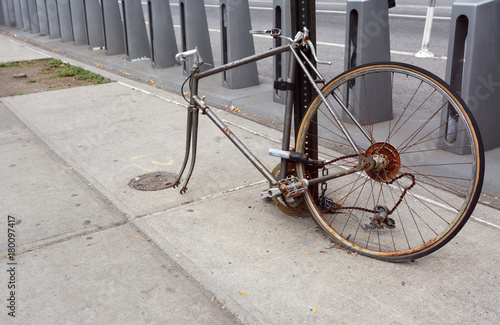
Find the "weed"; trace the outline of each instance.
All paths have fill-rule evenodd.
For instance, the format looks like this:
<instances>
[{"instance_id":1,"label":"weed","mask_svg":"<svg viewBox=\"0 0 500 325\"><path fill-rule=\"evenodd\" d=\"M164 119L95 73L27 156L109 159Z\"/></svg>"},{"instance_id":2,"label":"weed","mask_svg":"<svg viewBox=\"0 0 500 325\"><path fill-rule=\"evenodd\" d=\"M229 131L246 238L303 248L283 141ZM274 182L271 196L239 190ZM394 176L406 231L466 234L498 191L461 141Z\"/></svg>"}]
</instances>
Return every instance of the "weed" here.
<instances>
[{"instance_id":1,"label":"weed","mask_svg":"<svg viewBox=\"0 0 500 325\"><path fill-rule=\"evenodd\" d=\"M38 60L29 60L27 61L20 61L14 62L12 61L0 63L0 68L15 68L28 67L32 66L37 65Z\"/></svg>"},{"instance_id":2,"label":"weed","mask_svg":"<svg viewBox=\"0 0 500 325\"><path fill-rule=\"evenodd\" d=\"M18 67L18 62L2 62L4 63L0 63L0 68L8 68L6 67L11 68Z\"/></svg>"},{"instance_id":3,"label":"weed","mask_svg":"<svg viewBox=\"0 0 500 325\"><path fill-rule=\"evenodd\" d=\"M26 81L29 83L34 83L37 81L33 78L31 78Z\"/></svg>"}]
</instances>

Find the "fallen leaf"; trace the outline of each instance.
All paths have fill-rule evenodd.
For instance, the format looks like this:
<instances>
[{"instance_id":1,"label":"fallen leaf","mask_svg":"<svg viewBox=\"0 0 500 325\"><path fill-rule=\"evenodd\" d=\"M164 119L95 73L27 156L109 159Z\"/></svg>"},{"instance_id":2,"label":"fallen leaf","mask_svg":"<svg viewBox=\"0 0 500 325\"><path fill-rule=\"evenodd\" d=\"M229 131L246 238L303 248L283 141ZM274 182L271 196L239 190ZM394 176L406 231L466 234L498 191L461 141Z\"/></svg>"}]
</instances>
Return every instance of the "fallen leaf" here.
<instances>
[{"instance_id":1,"label":"fallen leaf","mask_svg":"<svg viewBox=\"0 0 500 325\"><path fill-rule=\"evenodd\" d=\"M239 293L243 295L247 295L247 293L242 291L239 291Z\"/></svg>"},{"instance_id":2,"label":"fallen leaf","mask_svg":"<svg viewBox=\"0 0 500 325\"><path fill-rule=\"evenodd\" d=\"M176 254L176 257L178 258L182 257L180 255Z\"/></svg>"},{"instance_id":3,"label":"fallen leaf","mask_svg":"<svg viewBox=\"0 0 500 325\"><path fill-rule=\"evenodd\" d=\"M305 252L305 254L311 254L311 252Z\"/></svg>"},{"instance_id":4,"label":"fallen leaf","mask_svg":"<svg viewBox=\"0 0 500 325\"><path fill-rule=\"evenodd\" d=\"M314 307L313 309L313 313L315 313L317 311L317 307Z\"/></svg>"},{"instance_id":5,"label":"fallen leaf","mask_svg":"<svg viewBox=\"0 0 500 325\"><path fill-rule=\"evenodd\" d=\"M140 236L134 236L134 238L140 238Z\"/></svg>"},{"instance_id":6,"label":"fallen leaf","mask_svg":"<svg viewBox=\"0 0 500 325\"><path fill-rule=\"evenodd\" d=\"M320 253L326 253L326 251L320 251Z\"/></svg>"},{"instance_id":7,"label":"fallen leaf","mask_svg":"<svg viewBox=\"0 0 500 325\"><path fill-rule=\"evenodd\" d=\"M215 300L215 296L214 295L211 299L211 303L212 302Z\"/></svg>"}]
</instances>

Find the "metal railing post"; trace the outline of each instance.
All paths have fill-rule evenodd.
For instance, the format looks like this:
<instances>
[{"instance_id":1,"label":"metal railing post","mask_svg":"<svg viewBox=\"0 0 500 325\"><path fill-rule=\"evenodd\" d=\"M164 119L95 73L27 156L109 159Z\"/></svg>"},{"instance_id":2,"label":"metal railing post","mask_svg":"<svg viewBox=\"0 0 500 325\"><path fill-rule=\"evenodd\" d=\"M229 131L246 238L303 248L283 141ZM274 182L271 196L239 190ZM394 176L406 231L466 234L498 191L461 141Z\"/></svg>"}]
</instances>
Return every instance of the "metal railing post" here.
<instances>
[{"instance_id":1,"label":"metal railing post","mask_svg":"<svg viewBox=\"0 0 500 325\"><path fill-rule=\"evenodd\" d=\"M191 0L179 0L180 10L182 47L182 51L190 50L197 47L200 54L205 64L199 68L202 72L214 65L213 56L212 52L207 20L204 4L204 0L199 0L195 1ZM188 60L183 63L183 74L187 75L190 73L193 60L192 58L188 58Z\"/></svg>"},{"instance_id":2,"label":"metal railing post","mask_svg":"<svg viewBox=\"0 0 500 325\"><path fill-rule=\"evenodd\" d=\"M27 0L20 0L21 15L22 23L22 27L23 31L30 31L30 28L29 13Z\"/></svg>"},{"instance_id":3,"label":"metal railing post","mask_svg":"<svg viewBox=\"0 0 500 325\"><path fill-rule=\"evenodd\" d=\"M434 54L429 50L429 46L431 33L434 14L436 0L430 0L429 2L429 6L427 10L426 22L425 23L423 38L422 43L421 50L414 55L417 57L423 58L428 57L434 57Z\"/></svg>"},{"instance_id":4,"label":"metal railing post","mask_svg":"<svg viewBox=\"0 0 500 325\"><path fill-rule=\"evenodd\" d=\"M91 50L96 50L103 49L105 46L104 38L103 21L102 10L101 5L102 5L100 0L84 0L85 7L86 27L88 42L88 48Z\"/></svg>"},{"instance_id":5,"label":"metal railing post","mask_svg":"<svg viewBox=\"0 0 500 325\"><path fill-rule=\"evenodd\" d=\"M13 7L14 9L16 26L14 27L21 29L23 28L22 19L22 13L21 9L20 0L12 0L13 2Z\"/></svg>"},{"instance_id":6,"label":"metal railing post","mask_svg":"<svg viewBox=\"0 0 500 325\"><path fill-rule=\"evenodd\" d=\"M39 26L39 32L41 36L49 35L49 29L47 13L47 5L45 0L36 0L38 18Z\"/></svg>"},{"instance_id":7,"label":"metal railing post","mask_svg":"<svg viewBox=\"0 0 500 325\"><path fill-rule=\"evenodd\" d=\"M66 42L70 41L74 41L74 37L73 28L70 5L70 0L57 0L57 12L59 19L59 26L61 41ZM81 44L73 43L76 45L80 45Z\"/></svg>"},{"instance_id":8,"label":"metal railing post","mask_svg":"<svg viewBox=\"0 0 500 325\"><path fill-rule=\"evenodd\" d=\"M6 20L4 14L4 4L5 0L0 0L0 25L6 25Z\"/></svg>"},{"instance_id":9,"label":"metal railing post","mask_svg":"<svg viewBox=\"0 0 500 325\"><path fill-rule=\"evenodd\" d=\"M123 21L125 33L125 42L126 56L127 60L132 61L142 60L151 58L151 50L149 40L147 33L142 5L140 0L122 0L123 16Z\"/></svg>"},{"instance_id":10,"label":"metal railing post","mask_svg":"<svg viewBox=\"0 0 500 325\"><path fill-rule=\"evenodd\" d=\"M169 0L148 0L147 3L148 7L149 23L151 43L151 51L152 67L157 68L164 68L178 65L178 63L175 59L175 56L178 52Z\"/></svg>"},{"instance_id":11,"label":"metal railing post","mask_svg":"<svg viewBox=\"0 0 500 325\"><path fill-rule=\"evenodd\" d=\"M452 9L452 17L446 74L445 80L460 94L470 109L477 123L482 136L484 149L489 150L500 146L500 138L497 131L500 123L500 110L498 106L500 102L500 0L455 0ZM440 148L459 154L470 154L469 140L463 132L458 132L461 128L456 117L451 112L444 111L441 120L441 134L447 135L439 144Z\"/></svg>"},{"instance_id":12,"label":"metal railing post","mask_svg":"<svg viewBox=\"0 0 500 325\"><path fill-rule=\"evenodd\" d=\"M249 32L252 28L251 25L249 4L247 0L234 1L226 0L220 0L221 24L221 62L224 64L255 54L254 42L252 36ZM259 84L256 61L237 68L226 71L222 73L222 86L231 89L236 89L254 86Z\"/></svg>"},{"instance_id":13,"label":"metal railing post","mask_svg":"<svg viewBox=\"0 0 500 325\"><path fill-rule=\"evenodd\" d=\"M273 27L281 29L281 34L292 38L292 27L291 29L292 22L291 7L290 0L273 0ZM288 74L289 67L290 53L288 52L274 56L273 61L273 79L276 81L286 81ZM277 103L284 104L286 103L286 91L274 89L273 94L273 101ZM278 47L284 44L284 40L280 38L274 38L273 43L274 47Z\"/></svg>"},{"instance_id":14,"label":"metal railing post","mask_svg":"<svg viewBox=\"0 0 500 325\"><path fill-rule=\"evenodd\" d=\"M106 53L108 55L112 55L125 53L125 41L124 26L122 22L122 17L120 13L119 5L117 1L103 1L101 5L102 5L102 13L103 21L104 37Z\"/></svg>"},{"instance_id":15,"label":"metal railing post","mask_svg":"<svg viewBox=\"0 0 500 325\"><path fill-rule=\"evenodd\" d=\"M28 11L29 15L30 29L32 33L39 33L40 29L39 30L39 25L37 9L36 0L28 0Z\"/></svg>"},{"instance_id":16,"label":"metal railing post","mask_svg":"<svg viewBox=\"0 0 500 325\"><path fill-rule=\"evenodd\" d=\"M86 21L85 12L85 5L84 0L69 0L70 4L71 23L73 32L73 44L78 46L79 45L88 45L87 25ZM61 20L61 36L63 33L63 26ZM58 2L62 0L58 0ZM61 12L60 17L61 19Z\"/></svg>"},{"instance_id":17,"label":"metal railing post","mask_svg":"<svg viewBox=\"0 0 500 325\"><path fill-rule=\"evenodd\" d=\"M390 61L390 44L389 35L388 2L377 0L347 0L347 12L345 62L345 71L363 64L382 61ZM373 123L392 119L392 91L390 74L380 74L376 76L368 76L363 84L359 84L349 89L345 89L347 105L358 119L361 124ZM349 121L347 114L343 112L343 119Z\"/></svg>"},{"instance_id":18,"label":"metal railing post","mask_svg":"<svg viewBox=\"0 0 500 325\"><path fill-rule=\"evenodd\" d=\"M59 17L57 7L57 1L55 0L46 0L47 15L48 19L49 35L49 39L54 39L59 38L61 37L59 21Z\"/></svg>"},{"instance_id":19,"label":"metal railing post","mask_svg":"<svg viewBox=\"0 0 500 325\"><path fill-rule=\"evenodd\" d=\"M4 14L7 21L7 16L8 18L8 23L6 22L10 27L16 27L16 22L15 13L14 4L13 0L4 0Z\"/></svg>"}]
</instances>

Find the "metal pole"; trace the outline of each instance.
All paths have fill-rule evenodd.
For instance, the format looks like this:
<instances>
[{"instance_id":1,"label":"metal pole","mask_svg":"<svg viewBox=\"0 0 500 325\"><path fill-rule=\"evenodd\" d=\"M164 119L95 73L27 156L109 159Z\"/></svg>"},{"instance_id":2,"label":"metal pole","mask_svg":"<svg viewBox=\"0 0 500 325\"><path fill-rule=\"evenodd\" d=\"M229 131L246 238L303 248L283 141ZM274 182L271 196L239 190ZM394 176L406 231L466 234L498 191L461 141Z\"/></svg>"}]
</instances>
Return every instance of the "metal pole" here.
<instances>
[{"instance_id":1,"label":"metal pole","mask_svg":"<svg viewBox=\"0 0 500 325\"><path fill-rule=\"evenodd\" d=\"M291 1L292 33L294 34L305 27L309 29L310 40L316 47L316 4L315 0L303 0L299 1ZM300 127L301 122L309 106L309 104L315 96L313 88L310 84L306 74L297 70L295 81L294 114L294 122L296 135ZM311 136L308 141L309 144L307 153L311 159L318 160L318 149L317 136ZM312 127L309 129L310 133L317 133L317 130L314 130L316 123L311 123ZM316 199L317 194L317 186L310 187ZM317 177L317 171L311 171L311 178ZM313 63L314 61L310 52L306 55Z\"/></svg>"},{"instance_id":2,"label":"metal pole","mask_svg":"<svg viewBox=\"0 0 500 325\"><path fill-rule=\"evenodd\" d=\"M423 58L430 57L434 57L434 55L429 49L430 38L432 26L433 19L434 15L435 5L436 0L430 0L429 2L429 6L427 12L426 22L425 24L423 37L421 50L417 53L414 55L417 57Z\"/></svg>"}]
</instances>

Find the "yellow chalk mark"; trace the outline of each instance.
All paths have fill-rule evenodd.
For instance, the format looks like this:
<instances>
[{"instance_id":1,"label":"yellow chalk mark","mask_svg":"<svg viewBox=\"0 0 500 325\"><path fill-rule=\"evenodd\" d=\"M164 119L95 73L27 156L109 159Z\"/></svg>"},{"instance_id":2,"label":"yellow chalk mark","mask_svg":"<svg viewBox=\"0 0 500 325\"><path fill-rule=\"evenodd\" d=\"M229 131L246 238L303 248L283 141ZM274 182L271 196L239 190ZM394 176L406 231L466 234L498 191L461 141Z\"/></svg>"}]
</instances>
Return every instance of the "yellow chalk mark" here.
<instances>
[{"instance_id":1,"label":"yellow chalk mark","mask_svg":"<svg viewBox=\"0 0 500 325\"><path fill-rule=\"evenodd\" d=\"M148 168L142 167L141 165L135 164L131 164L134 166L146 172L152 172L156 170L155 168L150 169Z\"/></svg>"},{"instance_id":2,"label":"yellow chalk mark","mask_svg":"<svg viewBox=\"0 0 500 325\"><path fill-rule=\"evenodd\" d=\"M169 166L173 164L174 162L174 160L173 159L169 159L169 161L164 163L156 161L153 160L152 162L154 165Z\"/></svg>"}]
</instances>

